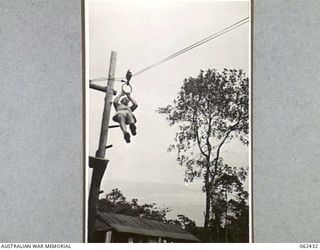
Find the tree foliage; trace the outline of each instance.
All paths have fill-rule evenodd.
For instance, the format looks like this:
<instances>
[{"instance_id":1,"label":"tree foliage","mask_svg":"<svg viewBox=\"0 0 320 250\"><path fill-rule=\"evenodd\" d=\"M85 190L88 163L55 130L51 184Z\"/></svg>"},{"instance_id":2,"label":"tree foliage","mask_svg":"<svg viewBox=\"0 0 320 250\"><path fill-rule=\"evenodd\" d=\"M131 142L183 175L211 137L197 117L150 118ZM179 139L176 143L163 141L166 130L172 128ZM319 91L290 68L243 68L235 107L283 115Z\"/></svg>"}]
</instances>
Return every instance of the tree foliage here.
<instances>
[{"instance_id":1,"label":"tree foliage","mask_svg":"<svg viewBox=\"0 0 320 250\"><path fill-rule=\"evenodd\" d=\"M185 79L182 87L177 97L172 104L158 109L159 113L166 114L170 125L179 124L179 131L175 137L176 144L170 146L169 150L176 149L178 152L178 162L182 165L187 166L186 176L186 180L190 181L201 172L201 167L204 165L201 159L210 156L213 152L218 153L213 149L218 149L221 143L231 139L235 136L239 138L243 143L248 144L247 136L248 132L248 101L249 82L242 70L229 70L225 69L222 73L210 69L205 72L201 71L198 77ZM201 154L198 160L194 157L195 147L197 147ZM195 171L192 167L196 164L200 167L199 171ZM213 155L215 159L218 155Z\"/></svg>"},{"instance_id":2,"label":"tree foliage","mask_svg":"<svg viewBox=\"0 0 320 250\"><path fill-rule=\"evenodd\" d=\"M196 224L195 221L191 220L191 219L184 215L179 214L178 216L177 214L177 219L173 220L168 220L167 222L171 224L176 224L181 225L182 228L190 232L191 232L196 228Z\"/></svg>"},{"instance_id":3,"label":"tree foliage","mask_svg":"<svg viewBox=\"0 0 320 250\"><path fill-rule=\"evenodd\" d=\"M249 97L249 81L245 74L242 70L229 69L225 69L220 73L214 69L209 69L205 72L201 71L197 78L191 78L185 79L177 97L172 104L158 109L158 113L165 114L169 124L178 126L178 131L175 138L175 144L169 146L169 151L173 150L177 150L177 160L180 165L185 167L185 182L191 182L196 178L202 178L204 182L204 191L206 194L205 228L209 223L210 203L216 177L221 159L220 153L223 145L236 137L242 142L247 145L249 141L247 137L249 128L248 123Z\"/></svg>"},{"instance_id":4,"label":"tree foliage","mask_svg":"<svg viewBox=\"0 0 320 250\"><path fill-rule=\"evenodd\" d=\"M146 204L138 205L138 199L132 199L131 201L127 201L127 199L122 193L119 189L111 189L113 190L109 193L104 196L106 197L99 200L99 209L106 212L110 212L128 215L133 216L139 216L143 215L144 218L154 219L159 221L166 222L166 216L169 211L172 211L168 208L160 208L154 203L150 204Z\"/></svg>"},{"instance_id":5,"label":"tree foliage","mask_svg":"<svg viewBox=\"0 0 320 250\"><path fill-rule=\"evenodd\" d=\"M247 203L248 197L248 193L245 189L243 184L247 177L248 169L231 167L225 164L224 164L218 171L211 202L211 216L210 225L213 229L216 235L216 238L220 240L220 242L248 242L249 233L248 232L249 228L248 207Z\"/></svg>"}]
</instances>

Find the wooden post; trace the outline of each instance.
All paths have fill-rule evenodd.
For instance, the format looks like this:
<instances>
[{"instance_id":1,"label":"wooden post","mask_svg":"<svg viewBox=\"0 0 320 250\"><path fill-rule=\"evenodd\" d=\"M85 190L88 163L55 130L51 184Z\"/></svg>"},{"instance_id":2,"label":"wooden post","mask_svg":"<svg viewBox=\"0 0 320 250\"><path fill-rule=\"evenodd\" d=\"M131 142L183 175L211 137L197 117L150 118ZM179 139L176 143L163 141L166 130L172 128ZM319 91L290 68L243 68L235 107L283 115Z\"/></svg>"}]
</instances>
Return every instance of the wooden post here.
<instances>
[{"instance_id":1,"label":"wooden post","mask_svg":"<svg viewBox=\"0 0 320 250\"><path fill-rule=\"evenodd\" d=\"M89 166L93 169L90 190L89 196L88 215L88 242L94 242L95 223L97 215L97 208L101 182L108 163L108 160L105 159L105 155L108 135L108 129L110 117L112 101L114 92L114 80L116 64L116 52L112 51L110 60L108 77L108 81L106 91L104 108L101 126L100 138L99 143L99 147L96 154L96 157L89 157Z\"/></svg>"},{"instance_id":2,"label":"wooden post","mask_svg":"<svg viewBox=\"0 0 320 250\"><path fill-rule=\"evenodd\" d=\"M116 52L112 51L110 61L109 69L108 80L105 99L105 103L102 121L101 126L100 139L99 144L99 148L96 156L101 158L105 158L106 147L108 135L108 129L110 117L112 102L114 91L114 82L116 63Z\"/></svg>"}]
</instances>

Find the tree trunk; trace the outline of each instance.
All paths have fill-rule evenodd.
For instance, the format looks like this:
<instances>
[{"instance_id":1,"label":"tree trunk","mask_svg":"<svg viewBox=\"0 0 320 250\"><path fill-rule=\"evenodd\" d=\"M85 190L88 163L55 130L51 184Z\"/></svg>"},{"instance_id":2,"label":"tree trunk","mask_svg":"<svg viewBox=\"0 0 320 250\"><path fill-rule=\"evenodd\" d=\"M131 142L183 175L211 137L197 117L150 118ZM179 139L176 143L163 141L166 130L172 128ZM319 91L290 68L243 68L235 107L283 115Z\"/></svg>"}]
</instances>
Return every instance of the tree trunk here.
<instances>
[{"instance_id":1,"label":"tree trunk","mask_svg":"<svg viewBox=\"0 0 320 250\"><path fill-rule=\"evenodd\" d=\"M206 195L206 208L205 213L204 228L208 228L209 224L210 214L210 207L211 207L210 205L211 201L209 188L207 186L205 189Z\"/></svg>"},{"instance_id":2,"label":"tree trunk","mask_svg":"<svg viewBox=\"0 0 320 250\"><path fill-rule=\"evenodd\" d=\"M210 177L210 157L211 156L207 157L207 162L205 178L205 184L206 202L205 218L204 223L204 228L208 228L209 224L210 214L211 202Z\"/></svg>"}]
</instances>

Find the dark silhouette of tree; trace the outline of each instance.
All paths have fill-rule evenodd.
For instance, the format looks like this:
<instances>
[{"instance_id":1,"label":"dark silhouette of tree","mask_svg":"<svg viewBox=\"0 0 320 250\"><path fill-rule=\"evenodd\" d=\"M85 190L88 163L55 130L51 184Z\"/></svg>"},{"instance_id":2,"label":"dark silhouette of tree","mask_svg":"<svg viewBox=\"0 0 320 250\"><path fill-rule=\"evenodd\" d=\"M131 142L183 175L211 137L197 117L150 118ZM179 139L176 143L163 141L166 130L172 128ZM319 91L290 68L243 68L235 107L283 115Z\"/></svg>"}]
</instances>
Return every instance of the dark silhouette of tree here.
<instances>
[{"instance_id":1,"label":"dark silhouette of tree","mask_svg":"<svg viewBox=\"0 0 320 250\"><path fill-rule=\"evenodd\" d=\"M119 189L112 189L112 191L104 196L105 198L100 199L98 203L99 209L106 212L110 212L128 215L135 216L139 216L143 215L144 218L154 219L159 221L166 222L166 216L169 211L172 211L168 208L161 208L157 207L155 203L139 205L137 199L132 199L131 201L127 201L126 197L122 193Z\"/></svg>"},{"instance_id":2,"label":"dark silhouette of tree","mask_svg":"<svg viewBox=\"0 0 320 250\"><path fill-rule=\"evenodd\" d=\"M209 226L211 200L213 196L214 186L221 156L220 155L221 149L224 144L236 137L242 142L247 145L249 96L249 81L245 74L242 70L224 69L221 74L216 70L209 69L205 72L201 71L197 78L186 78L177 97L172 104L158 109L158 113L165 114L170 125L177 125L179 130L176 135L174 145L170 145L169 150L177 150L177 160L180 165L185 167L185 182L191 182L196 178L202 178L204 183L203 190L206 195L206 204L204 228Z\"/></svg>"},{"instance_id":3,"label":"dark silhouette of tree","mask_svg":"<svg viewBox=\"0 0 320 250\"><path fill-rule=\"evenodd\" d=\"M177 214L177 219L173 220L167 220L167 223L174 224L182 225L181 226L182 228L190 232L191 232L196 228L196 224L195 221L191 220L191 219L184 215L179 214L178 216Z\"/></svg>"},{"instance_id":4,"label":"dark silhouette of tree","mask_svg":"<svg viewBox=\"0 0 320 250\"><path fill-rule=\"evenodd\" d=\"M228 220L230 220L230 224L228 228L229 242L239 243L242 242L249 242L249 207L245 201L241 200L240 201L230 200L229 203L229 209L233 210L234 212L234 216L233 216Z\"/></svg>"},{"instance_id":5,"label":"dark silhouette of tree","mask_svg":"<svg viewBox=\"0 0 320 250\"><path fill-rule=\"evenodd\" d=\"M249 218L245 219L244 214L246 213L248 194L244 189L243 183L244 183L247 177L248 170L243 168L237 168L229 166L221 162L217 172L216 181L214 185L213 195L211 205L211 209L212 215L210 225L215 232L220 242L249 242L247 241L242 241L244 238L239 239L234 235L239 233L238 227L240 226L239 221L241 221L241 232L249 231Z\"/></svg>"}]
</instances>

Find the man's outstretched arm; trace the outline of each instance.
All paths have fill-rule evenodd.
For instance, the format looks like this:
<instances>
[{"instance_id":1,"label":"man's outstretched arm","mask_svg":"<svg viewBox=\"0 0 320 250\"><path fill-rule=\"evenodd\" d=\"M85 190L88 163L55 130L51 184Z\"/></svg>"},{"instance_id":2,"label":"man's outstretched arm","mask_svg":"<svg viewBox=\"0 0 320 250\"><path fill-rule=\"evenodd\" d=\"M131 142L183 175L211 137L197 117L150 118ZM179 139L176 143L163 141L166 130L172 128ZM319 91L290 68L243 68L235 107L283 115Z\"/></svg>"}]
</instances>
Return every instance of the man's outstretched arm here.
<instances>
[{"instance_id":1,"label":"man's outstretched arm","mask_svg":"<svg viewBox=\"0 0 320 250\"><path fill-rule=\"evenodd\" d=\"M130 107L133 112L136 108L137 110L138 105L136 101L132 98L130 94L127 94L127 96L132 103L132 106Z\"/></svg>"},{"instance_id":2,"label":"man's outstretched arm","mask_svg":"<svg viewBox=\"0 0 320 250\"><path fill-rule=\"evenodd\" d=\"M119 102L120 98L125 94L121 91L118 96L114 99L113 104L115 108L115 109L119 106Z\"/></svg>"}]
</instances>

